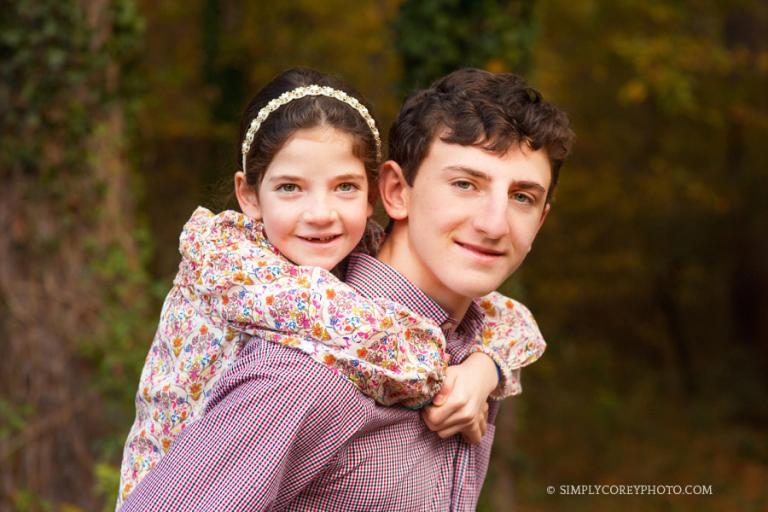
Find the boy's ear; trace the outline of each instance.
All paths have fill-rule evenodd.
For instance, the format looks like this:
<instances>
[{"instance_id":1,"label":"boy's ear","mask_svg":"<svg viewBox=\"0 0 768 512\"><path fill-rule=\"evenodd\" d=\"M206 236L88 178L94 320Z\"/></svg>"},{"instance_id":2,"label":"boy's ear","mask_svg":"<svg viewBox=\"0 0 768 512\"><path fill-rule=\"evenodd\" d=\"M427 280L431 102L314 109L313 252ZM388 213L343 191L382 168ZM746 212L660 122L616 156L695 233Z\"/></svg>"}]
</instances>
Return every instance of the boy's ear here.
<instances>
[{"instance_id":1,"label":"boy's ear","mask_svg":"<svg viewBox=\"0 0 768 512\"><path fill-rule=\"evenodd\" d=\"M411 188L406 181L404 177L402 168L395 161L389 160L382 164L379 175L379 189L382 203L386 212L391 219L396 221L406 219L408 215L409 196Z\"/></svg>"},{"instance_id":2,"label":"boy's ear","mask_svg":"<svg viewBox=\"0 0 768 512\"><path fill-rule=\"evenodd\" d=\"M547 202L542 212L538 227L537 228L537 232L539 231L542 226L548 215L551 209L551 203Z\"/></svg>"},{"instance_id":3,"label":"boy's ear","mask_svg":"<svg viewBox=\"0 0 768 512\"><path fill-rule=\"evenodd\" d=\"M257 188L247 184L245 174L241 171L237 171L234 176L235 193L241 210L246 216L257 221L261 219L261 211L258 200Z\"/></svg>"},{"instance_id":4,"label":"boy's ear","mask_svg":"<svg viewBox=\"0 0 768 512\"><path fill-rule=\"evenodd\" d=\"M537 226L536 230L536 234L538 234L538 232L541 228L549 213L551 209L551 203L546 203L541 215L538 226ZM528 249L528 252L530 252L532 248L532 244Z\"/></svg>"}]
</instances>

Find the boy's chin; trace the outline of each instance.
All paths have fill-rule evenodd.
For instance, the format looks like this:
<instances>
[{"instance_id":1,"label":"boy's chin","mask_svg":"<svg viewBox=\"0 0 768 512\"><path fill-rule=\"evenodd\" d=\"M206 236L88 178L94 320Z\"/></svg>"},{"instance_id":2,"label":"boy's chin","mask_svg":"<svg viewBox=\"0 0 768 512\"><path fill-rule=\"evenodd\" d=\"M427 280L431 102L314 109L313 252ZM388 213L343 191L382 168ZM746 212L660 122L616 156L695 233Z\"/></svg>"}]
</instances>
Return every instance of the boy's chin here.
<instances>
[{"instance_id":1,"label":"boy's chin","mask_svg":"<svg viewBox=\"0 0 768 512\"><path fill-rule=\"evenodd\" d=\"M511 276L515 272L503 273L498 271L492 272L485 272L467 269L457 278L448 274L444 283L456 293L469 299L474 299L486 296L490 293L498 290Z\"/></svg>"},{"instance_id":2,"label":"boy's chin","mask_svg":"<svg viewBox=\"0 0 768 512\"><path fill-rule=\"evenodd\" d=\"M503 283L482 283L473 282L469 283L465 283L464 285L458 284L453 287L453 291L459 295L471 300L477 299L485 296L492 292L497 290Z\"/></svg>"},{"instance_id":3,"label":"boy's chin","mask_svg":"<svg viewBox=\"0 0 768 512\"><path fill-rule=\"evenodd\" d=\"M470 295L468 296L473 300L478 299L487 295L497 290L498 286L493 288L484 288L480 290L476 290Z\"/></svg>"}]
</instances>

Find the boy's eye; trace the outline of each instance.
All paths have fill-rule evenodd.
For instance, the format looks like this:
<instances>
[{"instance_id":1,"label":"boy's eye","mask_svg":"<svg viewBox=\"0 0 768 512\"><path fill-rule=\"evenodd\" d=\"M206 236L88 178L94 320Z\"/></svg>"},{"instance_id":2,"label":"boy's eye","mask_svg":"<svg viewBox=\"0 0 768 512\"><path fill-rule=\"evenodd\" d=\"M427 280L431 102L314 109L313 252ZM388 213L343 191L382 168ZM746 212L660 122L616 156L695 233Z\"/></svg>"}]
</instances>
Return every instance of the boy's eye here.
<instances>
[{"instance_id":1,"label":"boy's eye","mask_svg":"<svg viewBox=\"0 0 768 512\"><path fill-rule=\"evenodd\" d=\"M469 190L473 188L473 184L471 182L464 180L460 180L453 183L454 184L452 185L461 190Z\"/></svg>"},{"instance_id":2,"label":"boy's eye","mask_svg":"<svg viewBox=\"0 0 768 512\"><path fill-rule=\"evenodd\" d=\"M530 204L534 203L534 200L529 196L523 193L519 192L516 192L512 194L513 201L514 200L520 203Z\"/></svg>"},{"instance_id":3,"label":"boy's eye","mask_svg":"<svg viewBox=\"0 0 768 512\"><path fill-rule=\"evenodd\" d=\"M278 191L287 192L289 193L298 191L298 187L299 186L294 183L286 183L279 185L276 190Z\"/></svg>"},{"instance_id":4,"label":"boy's eye","mask_svg":"<svg viewBox=\"0 0 768 512\"><path fill-rule=\"evenodd\" d=\"M358 190L358 186L356 184L349 182L345 182L338 185L338 190L342 192L351 192L357 190Z\"/></svg>"}]
</instances>

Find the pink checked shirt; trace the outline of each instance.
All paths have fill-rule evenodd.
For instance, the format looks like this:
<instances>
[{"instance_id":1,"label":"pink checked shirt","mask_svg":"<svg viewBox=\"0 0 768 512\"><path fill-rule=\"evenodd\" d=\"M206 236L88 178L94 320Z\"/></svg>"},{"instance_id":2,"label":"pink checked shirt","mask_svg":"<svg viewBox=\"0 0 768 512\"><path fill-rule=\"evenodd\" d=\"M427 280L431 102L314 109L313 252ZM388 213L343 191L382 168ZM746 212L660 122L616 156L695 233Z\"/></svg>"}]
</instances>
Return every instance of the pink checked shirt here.
<instances>
[{"instance_id":1,"label":"pink checked shirt","mask_svg":"<svg viewBox=\"0 0 768 512\"><path fill-rule=\"evenodd\" d=\"M474 510L488 466L498 402L490 403L488 433L478 445L468 445L458 435L444 441L426 427L418 412L398 407L383 407L362 393L347 379L297 349L265 341L259 334L250 339L239 358L223 374L201 419L191 424L176 440L167 456L147 475L124 503L123 511L173 510L222 511L268 510L272 511L337 510L383 511ZM347 282L365 296L394 298L410 309L442 326L452 323L440 307L395 270L368 255L353 254L348 269ZM475 303L455 330L445 331L452 365L459 363L469 355L483 320L482 308Z\"/></svg>"},{"instance_id":2,"label":"pink checked shirt","mask_svg":"<svg viewBox=\"0 0 768 512\"><path fill-rule=\"evenodd\" d=\"M127 499L122 511L170 510L227 511L268 510L273 511L336 510L385 511L474 510L487 468L499 402L490 403L489 431L479 445L468 445L458 435L443 441L426 427L418 412L398 407L383 407L359 391L349 380L297 349L267 341L257 333L249 341L238 359L227 369L214 389L204 415L181 433L163 460L150 472ZM444 310L393 269L367 255L355 254L350 259L346 281L365 296L390 298L440 325L451 324ZM446 331L446 348L454 365L469 356L483 323L483 307L474 303L456 330Z\"/></svg>"}]
</instances>

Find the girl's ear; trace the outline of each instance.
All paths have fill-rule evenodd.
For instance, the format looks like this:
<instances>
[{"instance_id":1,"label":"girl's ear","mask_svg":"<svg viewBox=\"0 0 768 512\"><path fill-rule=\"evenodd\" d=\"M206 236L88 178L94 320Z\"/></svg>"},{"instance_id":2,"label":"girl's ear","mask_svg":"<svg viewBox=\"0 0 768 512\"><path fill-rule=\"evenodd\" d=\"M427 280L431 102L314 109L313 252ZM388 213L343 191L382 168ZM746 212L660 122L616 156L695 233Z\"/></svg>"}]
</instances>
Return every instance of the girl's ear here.
<instances>
[{"instance_id":1,"label":"girl's ear","mask_svg":"<svg viewBox=\"0 0 768 512\"><path fill-rule=\"evenodd\" d=\"M248 218L255 220L261 220L261 211L258 200L257 188L247 184L245 174L241 171L237 171L234 176L235 193L241 210Z\"/></svg>"},{"instance_id":2,"label":"girl's ear","mask_svg":"<svg viewBox=\"0 0 768 512\"><path fill-rule=\"evenodd\" d=\"M407 183L404 177L402 168L395 161L389 160L382 164L379 175L379 187L382 204L390 218L395 221L404 220L408 218L408 212L409 196L411 187Z\"/></svg>"}]
</instances>

